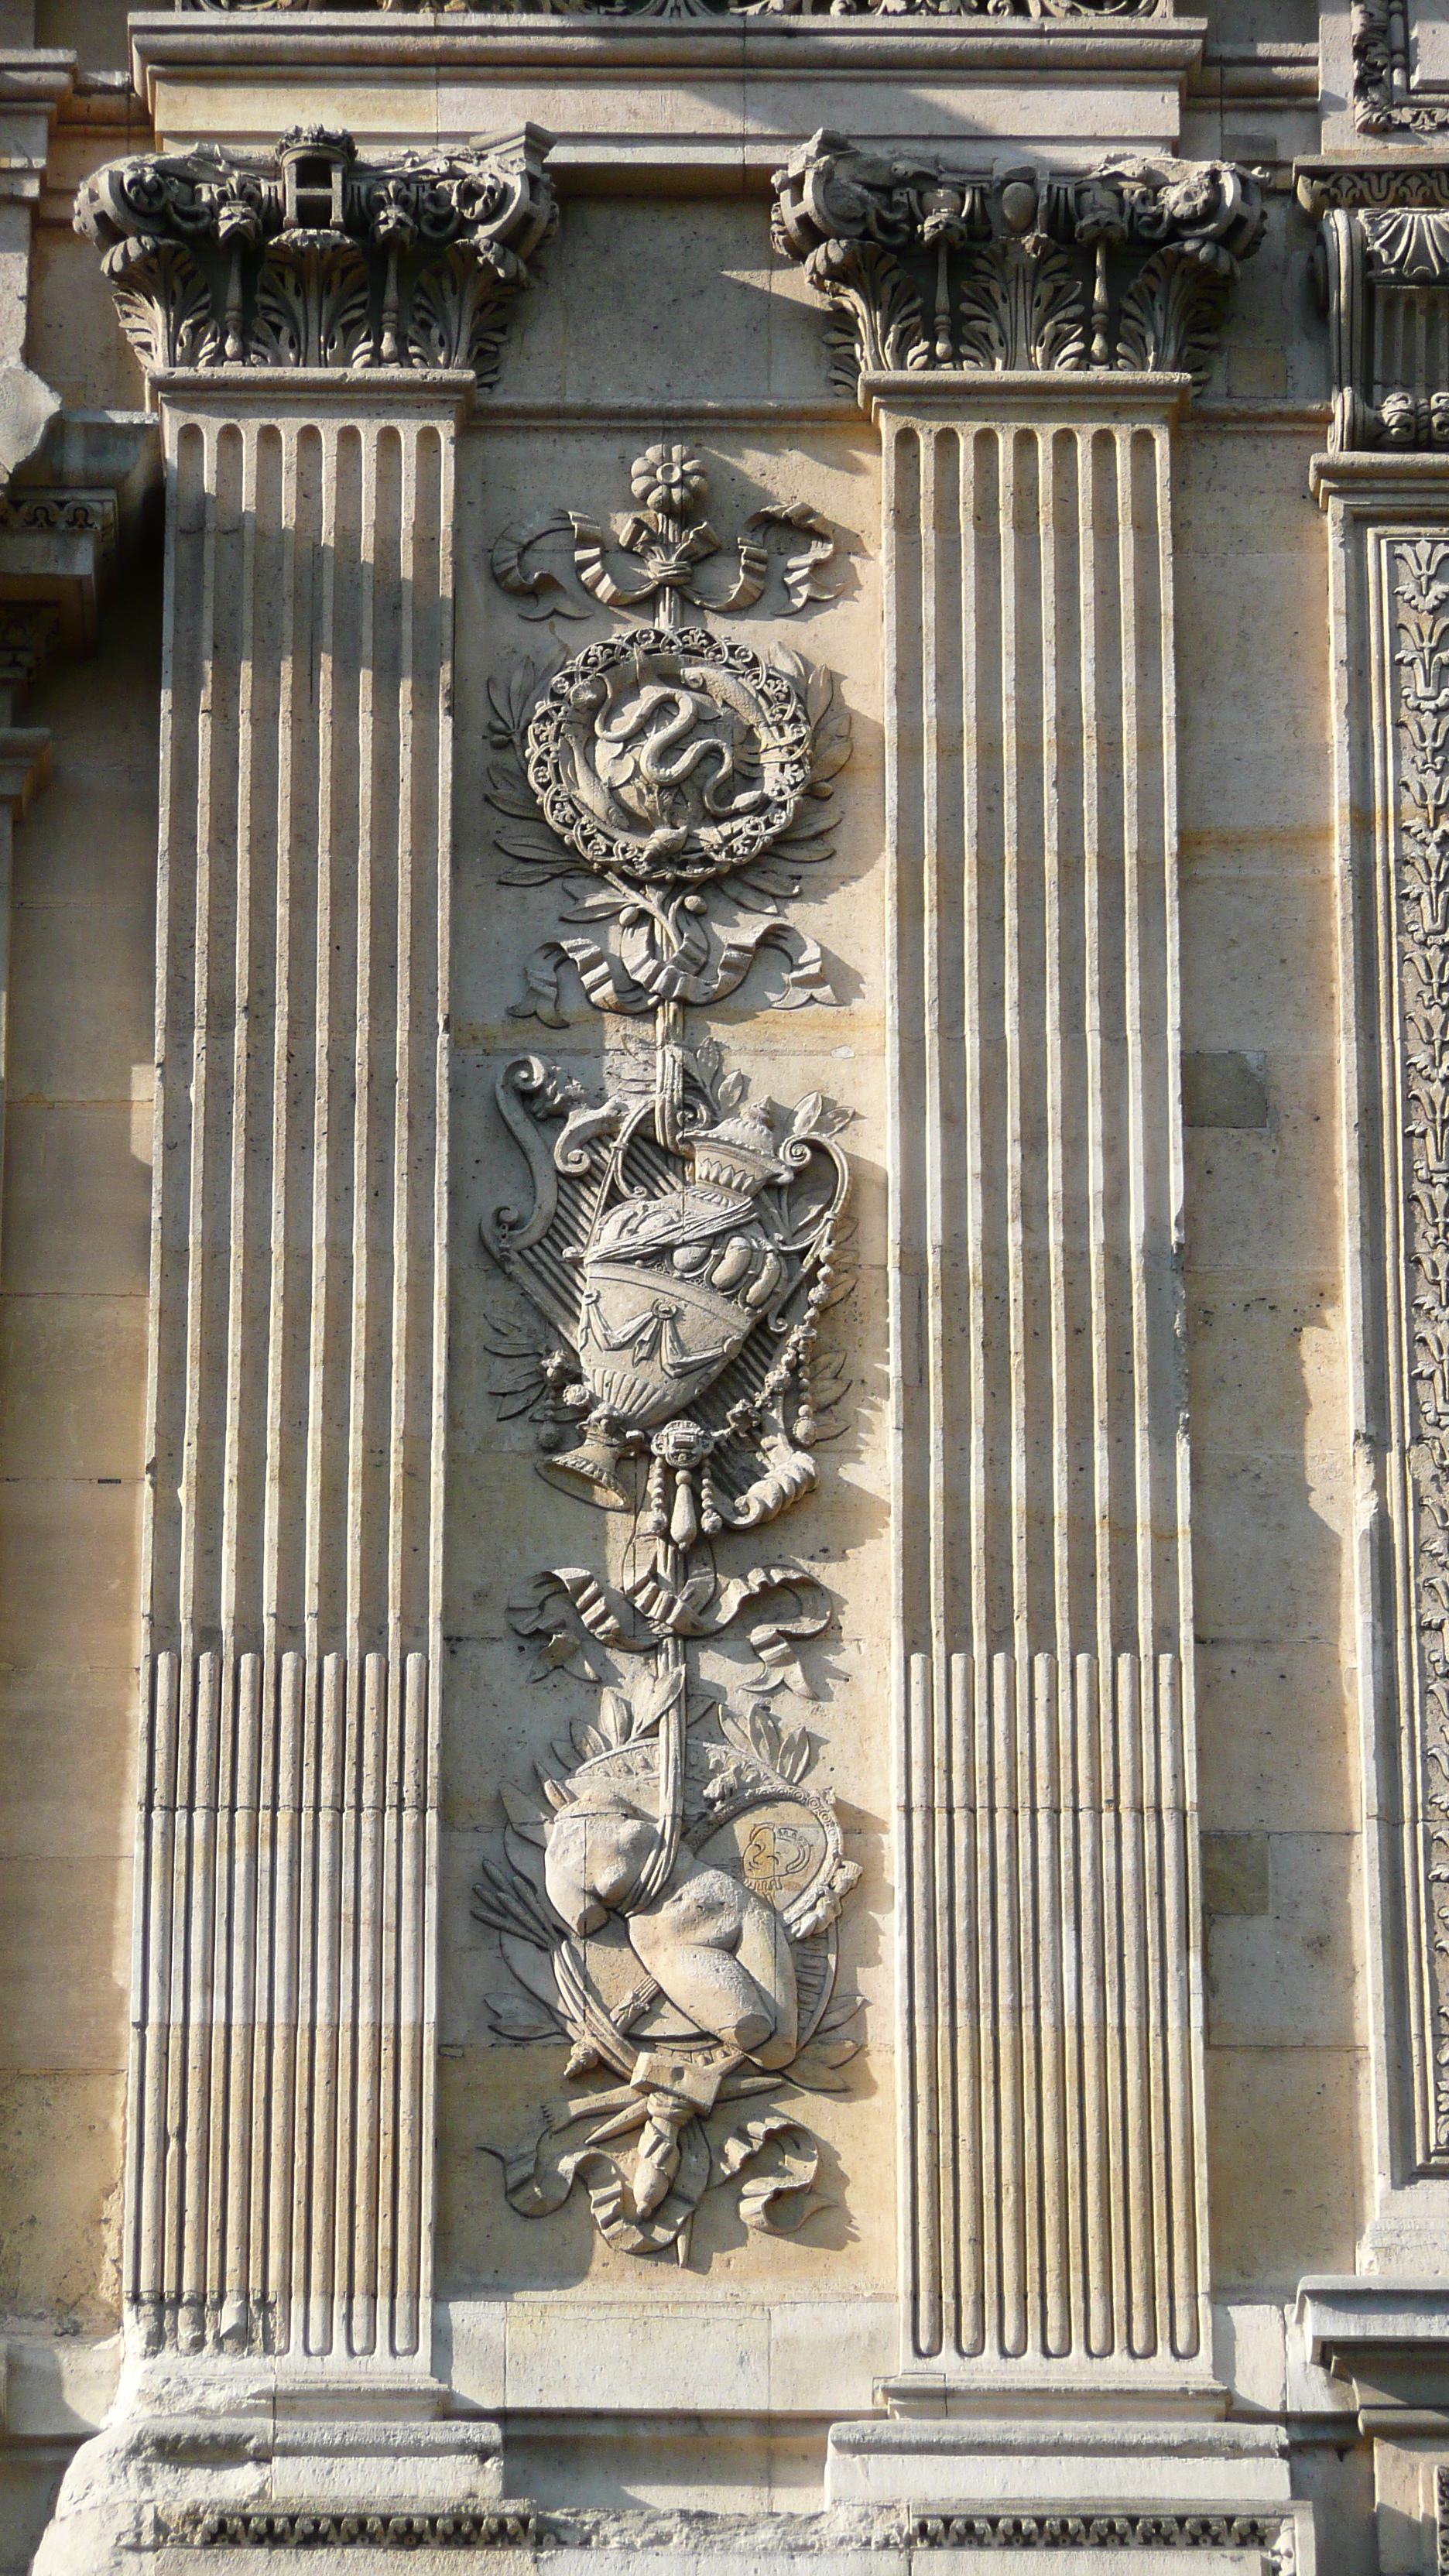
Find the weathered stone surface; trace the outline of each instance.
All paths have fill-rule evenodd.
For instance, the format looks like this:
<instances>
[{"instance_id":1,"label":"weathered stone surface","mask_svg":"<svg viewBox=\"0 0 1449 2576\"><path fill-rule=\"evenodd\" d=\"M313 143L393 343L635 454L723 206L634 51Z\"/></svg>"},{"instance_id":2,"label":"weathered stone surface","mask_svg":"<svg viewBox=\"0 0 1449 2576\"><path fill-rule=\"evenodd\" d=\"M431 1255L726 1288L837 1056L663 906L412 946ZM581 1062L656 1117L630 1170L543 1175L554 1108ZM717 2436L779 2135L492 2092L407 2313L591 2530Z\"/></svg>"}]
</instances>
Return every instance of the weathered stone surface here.
<instances>
[{"instance_id":1,"label":"weathered stone surface","mask_svg":"<svg viewBox=\"0 0 1449 2576\"><path fill-rule=\"evenodd\" d=\"M1206 25L1138 10L197 7L115 10L0 8L0 385L22 395L0 514L0 901L6 1163L0 1213L0 2571L93 2576L230 2564L639 2571L1056 2568L1430 2574L1449 2518L1442 1946L1443 668L1449 64L1429 8L1221 2Z\"/></svg>"}]
</instances>

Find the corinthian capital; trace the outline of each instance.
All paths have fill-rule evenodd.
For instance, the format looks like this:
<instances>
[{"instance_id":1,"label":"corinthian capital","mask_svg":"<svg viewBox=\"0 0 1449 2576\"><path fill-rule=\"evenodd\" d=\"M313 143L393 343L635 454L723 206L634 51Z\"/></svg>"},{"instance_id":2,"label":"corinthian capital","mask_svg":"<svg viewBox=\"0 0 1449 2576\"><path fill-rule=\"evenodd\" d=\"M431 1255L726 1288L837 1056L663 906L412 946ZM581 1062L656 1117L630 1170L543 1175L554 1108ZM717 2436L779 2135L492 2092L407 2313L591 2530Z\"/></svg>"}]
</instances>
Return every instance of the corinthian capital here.
<instances>
[{"instance_id":1,"label":"corinthian capital","mask_svg":"<svg viewBox=\"0 0 1449 2576\"><path fill-rule=\"evenodd\" d=\"M357 369L381 366L471 369L481 389L494 382L510 303L528 283L527 261L554 225L555 208L543 165L552 138L534 126L494 144L436 153L409 151L363 161L351 135L318 127L293 129L269 152L234 152L207 145L189 153L139 155L109 164L88 178L76 198L75 227L99 245L123 327L147 370L232 365Z\"/></svg>"},{"instance_id":2,"label":"corinthian capital","mask_svg":"<svg viewBox=\"0 0 1449 2576\"><path fill-rule=\"evenodd\" d=\"M1333 162L1302 162L1295 173L1299 203L1319 222L1314 271L1328 322L1334 394L1333 450L1449 450L1449 163L1436 164L1419 156L1411 164L1382 161L1364 168Z\"/></svg>"},{"instance_id":3,"label":"corinthian capital","mask_svg":"<svg viewBox=\"0 0 1449 2576\"><path fill-rule=\"evenodd\" d=\"M802 263L812 287L837 309L837 381L851 388L867 370L1111 368L1204 375L1217 339L1229 284L1263 238L1265 213L1256 179L1232 164L1114 159L1086 176L1055 177L1031 165L988 177L858 152L845 137L821 131L774 178L776 247Z\"/></svg>"}]
</instances>

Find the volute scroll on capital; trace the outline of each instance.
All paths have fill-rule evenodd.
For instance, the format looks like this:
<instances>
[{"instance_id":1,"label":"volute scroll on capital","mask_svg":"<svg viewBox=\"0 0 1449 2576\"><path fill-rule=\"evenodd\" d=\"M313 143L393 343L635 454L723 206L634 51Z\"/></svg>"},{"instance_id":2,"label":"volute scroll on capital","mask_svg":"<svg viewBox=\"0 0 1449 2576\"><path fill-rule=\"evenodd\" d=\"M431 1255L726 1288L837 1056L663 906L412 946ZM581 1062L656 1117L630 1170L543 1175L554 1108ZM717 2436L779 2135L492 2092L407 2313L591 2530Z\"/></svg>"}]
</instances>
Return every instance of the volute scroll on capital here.
<instances>
[{"instance_id":1,"label":"volute scroll on capital","mask_svg":"<svg viewBox=\"0 0 1449 2576\"><path fill-rule=\"evenodd\" d=\"M1417 156L1359 165L1322 160L1299 163L1295 175L1299 205L1319 225L1313 268L1319 300L1328 322L1333 401L1332 451L1449 452L1449 163Z\"/></svg>"},{"instance_id":2,"label":"volute scroll on capital","mask_svg":"<svg viewBox=\"0 0 1449 2576\"><path fill-rule=\"evenodd\" d=\"M380 367L466 370L484 390L495 380L510 306L529 283L528 261L553 230L557 212L543 165L553 138L528 124L497 143L362 157L351 134L318 126L293 128L269 151L234 151L207 144L187 153L134 155L104 166L85 181L76 200L75 229L99 245L123 329L148 372L230 366L364 370Z\"/></svg>"},{"instance_id":3,"label":"volute scroll on capital","mask_svg":"<svg viewBox=\"0 0 1449 2576\"><path fill-rule=\"evenodd\" d=\"M811 287L835 308L833 382L852 395L863 372L879 370L1119 370L1188 374L1201 385L1216 347L1229 286L1263 239L1266 215L1258 177L1228 162L1159 162L1123 155L1084 175L1053 176L1030 164L997 173L952 172L859 150L843 135L821 130L774 175L773 239L781 254L802 264Z\"/></svg>"}]
</instances>

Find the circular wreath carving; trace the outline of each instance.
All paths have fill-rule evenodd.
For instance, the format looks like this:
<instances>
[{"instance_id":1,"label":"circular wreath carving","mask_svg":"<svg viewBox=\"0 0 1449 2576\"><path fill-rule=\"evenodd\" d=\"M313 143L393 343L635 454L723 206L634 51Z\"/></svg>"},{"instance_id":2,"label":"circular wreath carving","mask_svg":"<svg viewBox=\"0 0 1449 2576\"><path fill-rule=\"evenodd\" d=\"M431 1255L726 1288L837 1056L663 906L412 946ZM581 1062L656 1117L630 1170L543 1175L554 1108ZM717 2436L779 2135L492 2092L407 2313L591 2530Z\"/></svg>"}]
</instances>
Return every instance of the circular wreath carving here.
<instances>
[{"instance_id":1,"label":"circular wreath carving","mask_svg":"<svg viewBox=\"0 0 1449 2576\"><path fill-rule=\"evenodd\" d=\"M527 775L549 824L591 868L641 883L695 885L724 875L756 859L790 827L812 775L812 725L793 683L746 647L697 628L647 628L597 643L569 661L552 681L527 730Z\"/></svg>"}]
</instances>

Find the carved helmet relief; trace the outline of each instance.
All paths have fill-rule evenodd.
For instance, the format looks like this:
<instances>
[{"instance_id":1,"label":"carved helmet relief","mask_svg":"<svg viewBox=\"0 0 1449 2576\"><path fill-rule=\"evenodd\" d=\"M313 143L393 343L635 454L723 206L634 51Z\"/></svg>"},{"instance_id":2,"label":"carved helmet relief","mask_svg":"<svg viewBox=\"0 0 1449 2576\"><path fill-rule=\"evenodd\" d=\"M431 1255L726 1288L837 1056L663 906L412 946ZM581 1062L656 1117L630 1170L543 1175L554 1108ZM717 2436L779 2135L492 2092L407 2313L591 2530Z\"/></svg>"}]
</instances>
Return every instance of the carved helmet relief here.
<instances>
[{"instance_id":1,"label":"carved helmet relief","mask_svg":"<svg viewBox=\"0 0 1449 2576\"><path fill-rule=\"evenodd\" d=\"M849 724L829 675L788 650L767 654L689 618L737 616L771 596L784 614L831 595L832 531L806 507L762 507L728 547L707 520L708 473L688 446L660 441L632 464L633 512L609 526L568 509L502 532L493 574L529 616L587 617L590 602L640 615L568 658L523 659L494 684L490 794L510 884L559 883L561 927L528 961L516 1015L564 1028L570 994L621 1024L652 1024L652 1047L592 1089L537 1055L520 1053L499 1070L496 1106L528 1165L529 1203L485 1213L482 1238L534 1320L494 1330L502 1409L536 1423L542 1476L581 1506L617 1515L624 1546L539 1573L509 1616L543 1674L563 1669L592 1691L538 1775L543 1801L509 1787L501 1858L484 1862L474 1911L496 1934L511 1988L489 2006L503 2039L568 2038L571 2091L500 2155L508 2201L519 2216L549 2215L581 2185L601 2236L623 2252L686 2254L694 2212L708 2185L735 2183L744 2222L765 2232L797 2227L818 2207L819 2146L782 2095L843 2089L853 2001L835 1998L838 1910L855 1882L829 1792L809 1781L817 1747L790 1702L814 1696L802 1655L832 1615L819 1581L794 1560L733 1545L809 1495L838 1363L821 1359L820 1320L838 1292L849 1177L836 1110L812 1093L782 1113L750 1094L699 1016L744 985L763 950L777 952L783 1007L833 1002L820 951L787 910L833 841L832 780L849 755ZM699 1665L723 1641L736 1653L725 1688Z\"/></svg>"}]
</instances>

